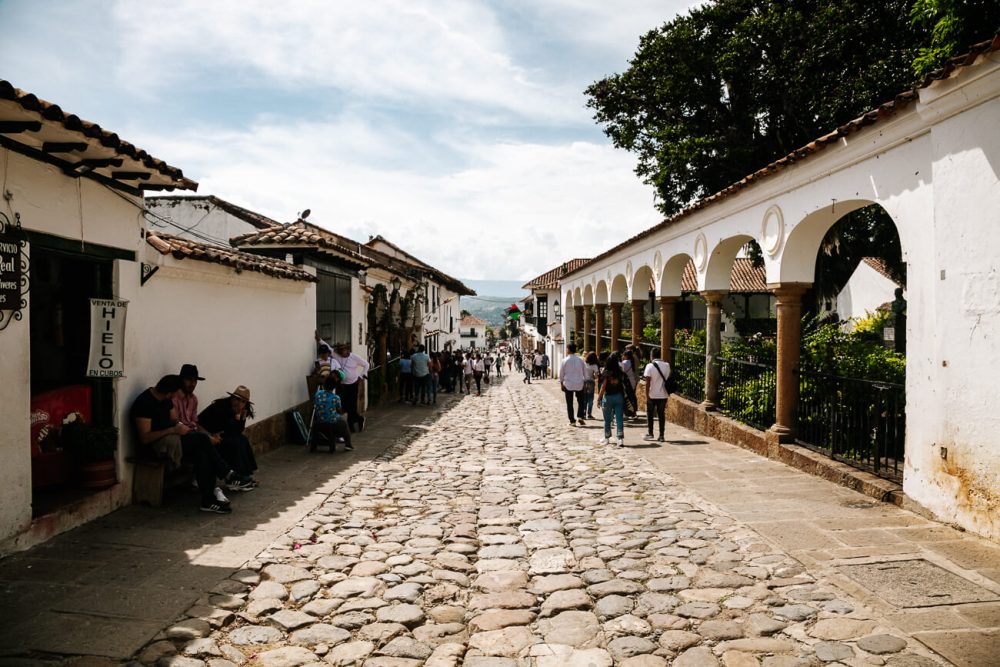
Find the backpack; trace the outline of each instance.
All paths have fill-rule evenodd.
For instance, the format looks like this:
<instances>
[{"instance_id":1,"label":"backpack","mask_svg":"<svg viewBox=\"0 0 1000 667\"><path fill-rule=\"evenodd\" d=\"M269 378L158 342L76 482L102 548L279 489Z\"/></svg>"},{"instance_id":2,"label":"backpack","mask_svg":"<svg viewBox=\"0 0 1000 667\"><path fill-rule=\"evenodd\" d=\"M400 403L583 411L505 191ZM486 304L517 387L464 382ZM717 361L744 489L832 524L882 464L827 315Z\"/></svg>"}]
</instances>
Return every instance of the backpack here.
<instances>
[{"instance_id":1,"label":"backpack","mask_svg":"<svg viewBox=\"0 0 1000 667\"><path fill-rule=\"evenodd\" d=\"M651 361L654 368L660 375L664 382L665 389L669 396L677 391L677 382L675 374L672 368L669 377L665 377L658 365L655 361Z\"/></svg>"}]
</instances>

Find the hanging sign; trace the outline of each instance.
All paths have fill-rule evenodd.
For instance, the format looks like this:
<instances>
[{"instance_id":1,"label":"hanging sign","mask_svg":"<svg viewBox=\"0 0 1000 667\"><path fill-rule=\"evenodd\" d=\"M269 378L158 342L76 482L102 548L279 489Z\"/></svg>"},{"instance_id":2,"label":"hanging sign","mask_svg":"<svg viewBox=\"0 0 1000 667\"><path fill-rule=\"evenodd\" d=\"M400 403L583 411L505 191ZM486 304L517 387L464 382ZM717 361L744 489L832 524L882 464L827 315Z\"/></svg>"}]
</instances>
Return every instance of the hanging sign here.
<instances>
[{"instance_id":1,"label":"hanging sign","mask_svg":"<svg viewBox=\"0 0 1000 667\"><path fill-rule=\"evenodd\" d=\"M87 377L104 378L124 377L124 340L126 313L128 301L115 299L90 299L91 307L91 327L90 350Z\"/></svg>"},{"instance_id":2,"label":"hanging sign","mask_svg":"<svg viewBox=\"0 0 1000 667\"><path fill-rule=\"evenodd\" d=\"M19 240L11 234L5 233L8 231L2 220L0 220L0 310L18 310L21 306L22 275L21 246Z\"/></svg>"}]
</instances>

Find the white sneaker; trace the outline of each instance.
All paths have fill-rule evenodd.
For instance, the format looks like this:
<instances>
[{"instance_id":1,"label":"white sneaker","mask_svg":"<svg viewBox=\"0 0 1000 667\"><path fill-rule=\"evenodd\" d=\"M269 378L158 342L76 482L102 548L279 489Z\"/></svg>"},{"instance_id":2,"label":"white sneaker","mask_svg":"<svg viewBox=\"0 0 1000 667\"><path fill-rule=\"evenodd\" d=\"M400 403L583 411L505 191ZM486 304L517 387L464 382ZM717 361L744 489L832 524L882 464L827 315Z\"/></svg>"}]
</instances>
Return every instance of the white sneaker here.
<instances>
[{"instance_id":1,"label":"white sneaker","mask_svg":"<svg viewBox=\"0 0 1000 667\"><path fill-rule=\"evenodd\" d=\"M214 490L214 495L217 501L220 503L226 504L230 502L228 498L224 494L221 488L217 486Z\"/></svg>"},{"instance_id":2,"label":"white sneaker","mask_svg":"<svg viewBox=\"0 0 1000 667\"><path fill-rule=\"evenodd\" d=\"M609 443L609 439L607 437L603 437L597 442L602 445L606 445Z\"/></svg>"},{"instance_id":3,"label":"white sneaker","mask_svg":"<svg viewBox=\"0 0 1000 667\"><path fill-rule=\"evenodd\" d=\"M619 438L618 437L617 442L618 447L624 447L624 440L623 438Z\"/></svg>"}]
</instances>

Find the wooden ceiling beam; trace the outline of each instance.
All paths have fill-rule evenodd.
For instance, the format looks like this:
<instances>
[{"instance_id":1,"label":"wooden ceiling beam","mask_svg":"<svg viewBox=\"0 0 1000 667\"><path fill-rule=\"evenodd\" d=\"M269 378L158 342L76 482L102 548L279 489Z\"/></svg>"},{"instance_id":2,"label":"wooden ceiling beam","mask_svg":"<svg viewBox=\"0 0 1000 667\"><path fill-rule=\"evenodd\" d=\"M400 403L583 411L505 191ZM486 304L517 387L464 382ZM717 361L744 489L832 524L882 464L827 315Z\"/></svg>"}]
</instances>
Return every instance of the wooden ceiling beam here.
<instances>
[{"instance_id":1,"label":"wooden ceiling beam","mask_svg":"<svg viewBox=\"0 0 1000 667\"><path fill-rule=\"evenodd\" d=\"M83 152L88 148L88 144L84 142L43 142L42 151L48 153L60 153Z\"/></svg>"},{"instance_id":2,"label":"wooden ceiling beam","mask_svg":"<svg viewBox=\"0 0 1000 667\"><path fill-rule=\"evenodd\" d=\"M0 134L15 134L25 132L40 132L42 125L40 121L20 121L0 120Z\"/></svg>"}]
</instances>

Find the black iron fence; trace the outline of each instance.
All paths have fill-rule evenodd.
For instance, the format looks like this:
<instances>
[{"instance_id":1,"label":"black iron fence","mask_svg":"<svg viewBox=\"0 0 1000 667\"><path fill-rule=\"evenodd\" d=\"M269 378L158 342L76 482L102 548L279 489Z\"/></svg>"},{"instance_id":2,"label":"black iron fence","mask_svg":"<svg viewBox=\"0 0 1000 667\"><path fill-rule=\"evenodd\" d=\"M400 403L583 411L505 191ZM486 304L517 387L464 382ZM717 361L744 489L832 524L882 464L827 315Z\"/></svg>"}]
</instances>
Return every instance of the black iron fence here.
<instances>
[{"instance_id":1,"label":"black iron fence","mask_svg":"<svg viewBox=\"0 0 1000 667\"><path fill-rule=\"evenodd\" d=\"M885 478L901 481L904 458L905 428L905 387L900 384L829 375L802 368L799 372L800 395L797 418L797 439L801 444L829 455L833 458L870 471Z\"/></svg>"},{"instance_id":2,"label":"black iron fence","mask_svg":"<svg viewBox=\"0 0 1000 667\"><path fill-rule=\"evenodd\" d=\"M773 359L740 359L721 357L716 357L720 366L719 395L719 410L727 416L760 430L766 430L775 423L776 385L776 366Z\"/></svg>"},{"instance_id":3,"label":"black iron fence","mask_svg":"<svg viewBox=\"0 0 1000 667\"><path fill-rule=\"evenodd\" d=\"M680 347L671 348L673 355L672 373L676 374L677 384L677 393L683 397L696 402L704 401L705 355L704 350Z\"/></svg>"}]
</instances>

